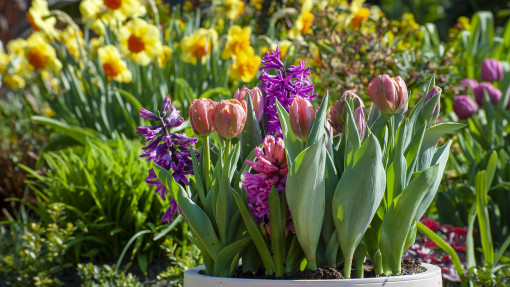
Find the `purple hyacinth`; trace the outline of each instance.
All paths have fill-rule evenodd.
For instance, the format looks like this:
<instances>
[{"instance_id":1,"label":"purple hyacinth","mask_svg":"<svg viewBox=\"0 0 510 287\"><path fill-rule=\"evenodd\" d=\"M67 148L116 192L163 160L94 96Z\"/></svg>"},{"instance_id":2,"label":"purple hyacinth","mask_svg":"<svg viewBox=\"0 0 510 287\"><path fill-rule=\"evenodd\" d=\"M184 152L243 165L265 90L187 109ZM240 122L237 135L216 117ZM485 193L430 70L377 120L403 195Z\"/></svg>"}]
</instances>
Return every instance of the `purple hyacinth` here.
<instances>
[{"instance_id":1,"label":"purple hyacinth","mask_svg":"<svg viewBox=\"0 0 510 287\"><path fill-rule=\"evenodd\" d=\"M193 174L193 168L191 156L190 146L194 146L197 140L193 138L188 137L184 134L170 133L169 129L178 127L182 124L184 120L180 115L180 111L176 110L171 104L171 99L166 96L161 111L158 115L146 109L142 108L140 112L140 116L145 119L158 122L157 125L137 127L137 134L144 136L149 144L141 149L145 152L139 157L146 157L149 162L153 161L156 164L170 171L176 182L185 185L190 185L186 175ZM159 193L162 199L166 201L166 194L168 191L164 185L159 181L153 168L151 168L145 182L150 185L156 186L155 193ZM170 206L161 219L161 221L171 222L173 214L177 211L181 212L177 204L173 198L169 198Z\"/></svg>"},{"instance_id":2,"label":"purple hyacinth","mask_svg":"<svg viewBox=\"0 0 510 287\"><path fill-rule=\"evenodd\" d=\"M274 135L278 138L282 136L282 132L277 110L276 101L277 99L288 112L290 107L295 96L300 96L311 102L318 95L314 93L314 85L311 85L308 77L310 76L309 67L305 67L305 62L302 60L298 66L291 65L288 69L285 68L279 56L281 52L277 46L276 52L266 52L266 54L262 59L262 66L259 70L263 71L259 78L264 83L259 87L265 91L264 100L264 113L266 116L266 123L264 126L268 135ZM268 73L273 69L278 70L274 76Z\"/></svg>"},{"instance_id":3,"label":"purple hyacinth","mask_svg":"<svg viewBox=\"0 0 510 287\"><path fill-rule=\"evenodd\" d=\"M269 213L269 194L273 186L280 193L285 190L288 169L284 143L282 138L275 139L275 137L269 135L265 137L263 144L264 148L256 147L254 151L258 161L245 161L256 173L245 172L245 177L242 186L247 192L246 194L250 211L254 219L257 223L270 224ZM287 207L288 224L287 230L294 232L293 226L290 220L290 213Z\"/></svg>"}]
</instances>

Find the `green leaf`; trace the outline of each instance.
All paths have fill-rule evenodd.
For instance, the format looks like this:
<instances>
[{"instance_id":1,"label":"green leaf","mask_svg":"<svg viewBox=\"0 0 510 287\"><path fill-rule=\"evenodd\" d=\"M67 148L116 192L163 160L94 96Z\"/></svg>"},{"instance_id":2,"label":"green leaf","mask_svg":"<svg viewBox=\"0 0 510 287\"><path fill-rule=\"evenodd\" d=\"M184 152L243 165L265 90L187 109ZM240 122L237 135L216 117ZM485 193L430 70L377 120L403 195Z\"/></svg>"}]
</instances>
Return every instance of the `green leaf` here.
<instances>
[{"instance_id":1,"label":"green leaf","mask_svg":"<svg viewBox=\"0 0 510 287\"><path fill-rule=\"evenodd\" d=\"M289 166L289 170L286 183L286 196L290 212L292 216L296 235L308 261L310 268L317 269L312 265L316 263L316 251L321 231L323 221L325 200L325 180L324 175L326 155L326 149L324 141L324 136L318 142L302 151L296 158L293 165Z\"/></svg>"},{"instance_id":2,"label":"green leaf","mask_svg":"<svg viewBox=\"0 0 510 287\"><path fill-rule=\"evenodd\" d=\"M235 188L233 188L232 193L236 202L250 237L255 245L262 260L266 270L276 270L275 265L268 247L266 244L264 239L252 217L247 205L246 194L239 191Z\"/></svg>"},{"instance_id":3,"label":"green leaf","mask_svg":"<svg viewBox=\"0 0 510 287\"><path fill-rule=\"evenodd\" d=\"M300 141L296 138L291 129L289 117L288 113L285 109L280 103L279 101L276 101L277 108L281 126L282 130L283 138L285 143L285 147L289 168L294 162L294 160L301 151L301 145Z\"/></svg>"},{"instance_id":4,"label":"green leaf","mask_svg":"<svg viewBox=\"0 0 510 287\"><path fill-rule=\"evenodd\" d=\"M475 249L474 244L474 240L473 236L474 226L476 218L476 209L473 209L473 213L470 216L466 240L466 268L469 270L474 267L476 267Z\"/></svg>"},{"instance_id":5,"label":"green leaf","mask_svg":"<svg viewBox=\"0 0 510 287\"><path fill-rule=\"evenodd\" d=\"M286 223L286 212L282 213L282 205L280 201L280 197L274 186L273 186L270 192L268 201L271 221L270 227L271 235L271 250L276 268L275 272L275 276L278 278L284 275L284 246Z\"/></svg>"},{"instance_id":6,"label":"green leaf","mask_svg":"<svg viewBox=\"0 0 510 287\"><path fill-rule=\"evenodd\" d=\"M237 163L240 153L240 143L236 144L228 155L220 175L219 189L217 195L215 203L215 218L221 242L223 246L226 245L227 235L228 221L231 217L232 212L231 207L231 188L230 184L235 171L237 167Z\"/></svg>"},{"instance_id":7,"label":"green leaf","mask_svg":"<svg viewBox=\"0 0 510 287\"><path fill-rule=\"evenodd\" d=\"M251 242L251 237L246 237L235 242L221 249L215 261L214 268L214 275L220 277L232 277L231 268L232 264L238 265L238 259L237 262L233 261L234 258L243 252L244 248Z\"/></svg>"},{"instance_id":8,"label":"green leaf","mask_svg":"<svg viewBox=\"0 0 510 287\"><path fill-rule=\"evenodd\" d=\"M262 137L260 129L253 106L252 101L250 96L246 97L247 107L247 116L246 123L242 132L240 136L241 150L241 159L243 164L248 156L254 149L256 147L262 143Z\"/></svg>"},{"instance_id":9,"label":"green leaf","mask_svg":"<svg viewBox=\"0 0 510 287\"><path fill-rule=\"evenodd\" d=\"M143 107L141 103L139 102L137 98L127 91L121 89L117 89L117 90L121 96L125 98L133 107L136 111L140 111Z\"/></svg>"},{"instance_id":10,"label":"green leaf","mask_svg":"<svg viewBox=\"0 0 510 287\"><path fill-rule=\"evenodd\" d=\"M487 191L488 193L487 184L487 173L485 170L477 173L475 179L476 201L476 207L481 240L482 248L485 262L492 264L494 261L494 251L492 239L490 222L488 210L487 206L488 200Z\"/></svg>"},{"instance_id":11,"label":"green leaf","mask_svg":"<svg viewBox=\"0 0 510 287\"><path fill-rule=\"evenodd\" d=\"M328 101L328 93L327 91L322 100L319 110L316 114L316 118L314 122L307 141L305 147L309 147L311 146L320 140L320 138L325 136L325 132L326 116Z\"/></svg>"},{"instance_id":12,"label":"green leaf","mask_svg":"<svg viewBox=\"0 0 510 287\"><path fill-rule=\"evenodd\" d=\"M467 279L466 279L463 267L456 251L445 241L438 235L428 228L427 226L420 222L417 222L417 225L419 232L426 236L439 246L440 248L450 256L459 275L463 284L467 284Z\"/></svg>"},{"instance_id":13,"label":"green leaf","mask_svg":"<svg viewBox=\"0 0 510 287\"><path fill-rule=\"evenodd\" d=\"M350 265L355 251L377 210L384 195L386 178L384 168L382 164L383 156L378 142L374 135L370 135L369 137L355 153L351 164L346 169L342 175L337 185L333 198L332 208L338 238L343 255L345 260L344 264L349 265L348 269L350 270Z\"/></svg>"},{"instance_id":14,"label":"green leaf","mask_svg":"<svg viewBox=\"0 0 510 287\"><path fill-rule=\"evenodd\" d=\"M421 171L427 168L431 165L431 161L438 141L444 134L452 133L457 130L465 126L465 124L455 123L441 123L430 128L426 130L421 148L419 155L419 159L416 170Z\"/></svg>"},{"instance_id":15,"label":"green leaf","mask_svg":"<svg viewBox=\"0 0 510 287\"><path fill-rule=\"evenodd\" d=\"M193 233L200 242L201 242L213 259L217 258L221 247L221 244L217 237L211 222L204 211L191 200L187 195L183 187L176 183L169 171L153 163L154 170L159 180L164 184L167 189L173 193L176 201Z\"/></svg>"},{"instance_id":16,"label":"green leaf","mask_svg":"<svg viewBox=\"0 0 510 287\"><path fill-rule=\"evenodd\" d=\"M381 237L380 242L380 247L383 259L384 269L385 273L391 273L396 274L400 273L401 267L401 259L404 251L404 247L410 228L414 224L420 203L422 202L431 187L430 185L435 182L439 174L439 165L434 165L418 174L403 191L392 203L387 210L383 220Z\"/></svg>"}]
</instances>

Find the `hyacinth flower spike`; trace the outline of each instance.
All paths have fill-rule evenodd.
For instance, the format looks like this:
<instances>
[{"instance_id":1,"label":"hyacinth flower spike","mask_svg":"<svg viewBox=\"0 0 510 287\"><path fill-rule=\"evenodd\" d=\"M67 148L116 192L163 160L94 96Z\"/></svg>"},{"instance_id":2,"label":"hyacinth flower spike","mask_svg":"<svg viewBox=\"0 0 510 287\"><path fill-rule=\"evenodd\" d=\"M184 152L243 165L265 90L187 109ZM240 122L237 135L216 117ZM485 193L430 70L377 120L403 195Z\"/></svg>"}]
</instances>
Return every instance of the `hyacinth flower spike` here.
<instances>
[{"instance_id":1,"label":"hyacinth flower spike","mask_svg":"<svg viewBox=\"0 0 510 287\"><path fill-rule=\"evenodd\" d=\"M171 104L171 99L166 97L162 106L161 111L157 114L150 111L142 107L140 113L140 117L150 121L156 122L156 124L151 126L140 126L136 128L138 134L144 136L149 144L143 148L143 154L139 157L145 157L149 162L153 162L163 168L171 172L176 182L182 185L190 185L187 176L193 173L193 169L190 150L190 147L193 147L197 140L186 136L185 134L171 133L169 129L178 127L185 121L180 115L180 111L176 110ZM151 168L145 182L156 187L155 193L159 193L162 200L166 201L168 190L165 186L157 177L153 168ZM181 212L174 198L169 198L170 206L161 219L161 221L173 222L173 214L177 211Z\"/></svg>"},{"instance_id":2,"label":"hyacinth flower spike","mask_svg":"<svg viewBox=\"0 0 510 287\"><path fill-rule=\"evenodd\" d=\"M277 109L277 102L279 102L285 109L288 112L293 101L296 96L302 97L311 102L318 95L314 93L314 85L311 84L308 78L310 75L310 67L305 67L306 62L302 61L296 66L291 65L287 70L280 59L281 52L278 46L275 52L267 52L262 59L262 65L260 69L263 72L259 78L262 83L260 87L265 93L263 101L264 103L264 113L266 116L266 123L264 126L268 135L274 135L277 137L282 137L282 131ZM269 73L276 70L276 74Z\"/></svg>"}]
</instances>

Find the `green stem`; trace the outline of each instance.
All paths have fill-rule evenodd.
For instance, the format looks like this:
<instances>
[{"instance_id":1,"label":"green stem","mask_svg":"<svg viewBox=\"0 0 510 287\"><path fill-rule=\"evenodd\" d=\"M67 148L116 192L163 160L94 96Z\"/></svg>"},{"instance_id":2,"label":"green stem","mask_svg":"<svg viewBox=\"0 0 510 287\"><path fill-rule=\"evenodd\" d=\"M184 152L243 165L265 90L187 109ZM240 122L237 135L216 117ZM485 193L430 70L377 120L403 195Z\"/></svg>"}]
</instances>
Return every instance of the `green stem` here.
<instances>
[{"instance_id":1,"label":"green stem","mask_svg":"<svg viewBox=\"0 0 510 287\"><path fill-rule=\"evenodd\" d=\"M345 279L350 279L351 277L352 259L353 258L345 258L344 262L343 275Z\"/></svg>"},{"instance_id":2,"label":"green stem","mask_svg":"<svg viewBox=\"0 0 510 287\"><path fill-rule=\"evenodd\" d=\"M210 150L209 137L210 136L206 135L203 138L203 142L204 146L203 151L203 155L204 159L203 164L202 170L203 168L203 174L205 179L205 183L206 191L207 193L210 189L211 184L210 171Z\"/></svg>"},{"instance_id":3,"label":"green stem","mask_svg":"<svg viewBox=\"0 0 510 287\"><path fill-rule=\"evenodd\" d=\"M317 270L317 265L316 260L312 261L308 261L307 264L306 269L311 270Z\"/></svg>"},{"instance_id":4,"label":"green stem","mask_svg":"<svg viewBox=\"0 0 510 287\"><path fill-rule=\"evenodd\" d=\"M225 142L225 150L224 159L225 161L228 156L230 152L231 148L231 139L226 139Z\"/></svg>"}]
</instances>

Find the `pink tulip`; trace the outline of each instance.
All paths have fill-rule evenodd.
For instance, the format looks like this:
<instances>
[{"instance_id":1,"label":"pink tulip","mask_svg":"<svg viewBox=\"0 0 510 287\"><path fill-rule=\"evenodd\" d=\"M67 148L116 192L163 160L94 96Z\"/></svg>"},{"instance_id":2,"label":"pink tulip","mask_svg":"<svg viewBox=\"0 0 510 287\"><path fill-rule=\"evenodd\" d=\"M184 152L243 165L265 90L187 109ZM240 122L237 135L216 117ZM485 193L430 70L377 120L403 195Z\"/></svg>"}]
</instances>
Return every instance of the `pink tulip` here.
<instances>
[{"instance_id":1,"label":"pink tulip","mask_svg":"<svg viewBox=\"0 0 510 287\"><path fill-rule=\"evenodd\" d=\"M315 111L311 103L306 99L300 96L296 96L293 101L290 107L289 114L289 119L292 131L299 140L303 142L306 142L313 126L315 118Z\"/></svg>"},{"instance_id":2,"label":"pink tulip","mask_svg":"<svg viewBox=\"0 0 510 287\"><path fill-rule=\"evenodd\" d=\"M459 118L460 119L464 120L469 118L478 111L478 106L470 97L466 95L461 95L463 96L458 96L454 98L453 105L453 109L456 114Z\"/></svg>"},{"instance_id":3,"label":"pink tulip","mask_svg":"<svg viewBox=\"0 0 510 287\"><path fill-rule=\"evenodd\" d=\"M234 95L234 99L235 99L242 103L245 107L247 109L246 103L245 101L247 92L248 93L252 101L254 111L258 122L260 122L262 118L264 111L264 102L262 94L259 88L257 87L254 88L250 90L245 85L241 90L237 90Z\"/></svg>"},{"instance_id":4,"label":"pink tulip","mask_svg":"<svg viewBox=\"0 0 510 287\"><path fill-rule=\"evenodd\" d=\"M497 60L493 59L487 59L483 61L481 68L481 79L484 81L491 82L500 81L503 77L503 67L501 62Z\"/></svg>"},{"instance_id":5,"label":"pink tulip","mask_svg":"<svg viewBox=\"0 0 510 287\"><path fill-rule=\"evenodd\" d=\"M406 85L400 76L393 78L385 74L384 75L380 75L371 81L368 87L368 93L373 102L383 114L387 115L398 114L407 111L408 101L408 93Z\"/></svg>"},{"instance_id":6,"label":"pink tulip","mask_svg":"<svg viewBox=\"0 0 510 287\"><path fill-rule=\"evenodd\" d=\"M425 100L425 104L427 102L437 94L442 91L439 87L434 85L433 87L426 96ZM433 122L437 122L436 121L439 115L440 109L440 100L439 98L434 106L434 109L432 115L431 114Z\"/></svg>"},{"instance_id":7,"label":"pink tulip","mask_svg":"<svg viewBox=\"0 0 510 287\"><path fill-rule=\"evenodd\" d=\"M360 107L356 109L353 114L354 121L357 128L358 134L361 142L364 139L366 130L366 123L364 111L363 107Z\"/></svg>"},{"instance_id":8,"label":"pink tulip","mask_svg":"<svg viewBox=\"0 0 510 287\"><path fill-rule=\"evenodd\" d=\"M333 128L339 132L341 132L345 124L346 110L345 106L346 102L349 103L352 99L354 104L353 110L356 110L359 106L364 107L362 100L352 91L350 90L343 93L341 97L334 103L332 108L329 114L329 119L328 117L329 122Z\"/></svg>"},{"instance_id":9,"label":"pink tulip","mask_svg":"<svg viewBox=\"0 0 510 287\"><path fill-rule=\"evenodd\" d=\"M213 119L214 128L218 134L222 137L226 139L231 139L237 137L242 131L244 127L246 120L246 109L238 100L232 99L230 100L223 100L218 103L214 110L214 114Z\"/></svg>"},{"instance_id":10,"label":"pink tulip","mask_svg":"<svg viewBox=\"0 0 510 287\"><path fill-rule=\"evenodd\" d=\"M217 103L209 99L205 98L201 98L193 100L190 106L189 111L190 122L194 133L198 136L204 136L209 134L214 131L213 119L215 107L216 107Z\"/></svg>"}]
</instances>

